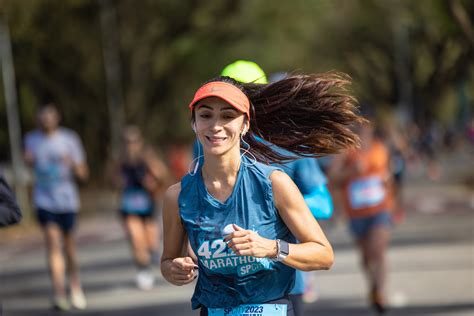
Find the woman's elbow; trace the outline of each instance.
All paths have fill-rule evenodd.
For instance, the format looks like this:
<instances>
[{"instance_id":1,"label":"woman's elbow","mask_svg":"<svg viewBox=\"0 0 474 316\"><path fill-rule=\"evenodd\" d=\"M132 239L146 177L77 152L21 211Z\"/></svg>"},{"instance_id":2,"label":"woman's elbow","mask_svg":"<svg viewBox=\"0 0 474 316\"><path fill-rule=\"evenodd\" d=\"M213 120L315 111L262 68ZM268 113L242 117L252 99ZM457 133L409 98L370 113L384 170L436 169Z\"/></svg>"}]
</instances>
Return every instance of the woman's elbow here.
<instances>
[{"instance_id":1,"label":"woman's elbow","mask_svg":"<svg viewBox=\"0 0 474 316\"><path fill-rule=\"evenodd\" d=\"M327 246L328 247L325 247L323 251L319 252L312 265L309 265L307 271L322 270L329 270L332 266L334 262L334 253L331 247Z\"/></svg>"},{"instance_id":2,"label":"woman's elbow","mask_svg":"<svg viewBox=\"0 0 474 316\"><path fill-rule=\"evenodd\" d=\"M328 249L327 254L324 256L325 260L323 260L323 264L322 265L321 270L329 270L332 266L334 262L334 253L332 249Z\"/></svg>"}]
</instances>

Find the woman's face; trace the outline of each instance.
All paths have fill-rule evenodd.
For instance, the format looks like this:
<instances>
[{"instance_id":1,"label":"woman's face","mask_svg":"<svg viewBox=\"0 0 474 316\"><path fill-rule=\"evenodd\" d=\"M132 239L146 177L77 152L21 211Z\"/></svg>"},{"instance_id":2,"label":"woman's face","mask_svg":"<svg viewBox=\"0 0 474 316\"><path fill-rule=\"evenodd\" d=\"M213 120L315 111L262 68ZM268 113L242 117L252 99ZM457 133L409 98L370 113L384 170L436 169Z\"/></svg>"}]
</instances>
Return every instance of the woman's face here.
<instances>
[{"instance_id":1,"label":"woman's face","mask_svg":"<svg viewBox=\"0 0 474 316\"><path fill-rule=\"evenodd\" d=\"M127 130L124 134L124 142L126 150L127 153L133 155L141 151L142 145L142 140L140 136L136 133L132 132L127 132Z\"/></svg>"},{"instance_id":2,"label":"woman's face","mask_svg":"<svg viewBox=\"0 0 474 316\"><path fill-rule=\"evenodd\" d=\"M239 111L222 99L215 97L209 97L198 102L195 107L195 126L197 136L206 151L212 154L219 155L224 154L236 146L240 147L240 136L244 126L244 113Z\"/></svg>"}]
</instances>

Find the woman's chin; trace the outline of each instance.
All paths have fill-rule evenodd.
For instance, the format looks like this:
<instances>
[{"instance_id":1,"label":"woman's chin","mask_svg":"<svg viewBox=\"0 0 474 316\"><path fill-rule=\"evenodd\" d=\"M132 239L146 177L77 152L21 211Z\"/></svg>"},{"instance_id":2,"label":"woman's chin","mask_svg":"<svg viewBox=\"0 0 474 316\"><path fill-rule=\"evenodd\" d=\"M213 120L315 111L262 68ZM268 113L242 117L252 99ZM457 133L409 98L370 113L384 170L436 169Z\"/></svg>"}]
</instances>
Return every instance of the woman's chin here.
<instances>
[{"instance_id":1,"label":"woman's chin","mask_svg":"<svg viewBox=\"0 0 474 316\"><path fill-rule=\"evenodd\" d=\"M208 148L207 153L214 156L219 156L223 155L226 151L225 148L221 147L219 147L215 146L215 147Z\"/></svg>"},{"instance_id":2,"label":"woman's chin","mask_svg":"<svg viewBox=\"0 0 474 316\"><path fill-rule=\"evenodd\" d=\"M231 147L227 145L228 146L222 145L224 146L206 146L206 148L204 148L204 152L205 151L207 155L218 156L222 156L226 154L230 151L231 151Z\"/></svg>"}]
</instances>

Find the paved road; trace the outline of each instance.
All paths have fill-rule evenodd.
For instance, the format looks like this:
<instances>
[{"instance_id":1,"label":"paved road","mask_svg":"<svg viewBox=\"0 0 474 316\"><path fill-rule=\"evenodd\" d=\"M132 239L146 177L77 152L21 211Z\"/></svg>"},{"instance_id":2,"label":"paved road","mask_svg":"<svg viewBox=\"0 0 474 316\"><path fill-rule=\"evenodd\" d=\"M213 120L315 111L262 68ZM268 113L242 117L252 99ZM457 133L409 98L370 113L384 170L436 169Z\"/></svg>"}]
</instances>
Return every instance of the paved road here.
<instances>
[{"instance_id":1,"label":"paved road","mask_svg":"<svg viewBox=\"0 0 474 316\"><path fill-rule=\"evenodd\" d=\"M407 188L407 197L410 211L406 222L395 229L389 259L391 268L388 291L393 308L389 315L474 315L474 221L473 192L459 186L433 185L415 183ZM88 297L89 307L86 311L75 311L61 314L110 316L198 315L191 311L189 301L194 286L176 287L168 285L161 277L157 267L158 284L154 290L145 292L136 289L133 282L134 270L120 225L115 217L111 216L81 218L79 240L83 283ZM18 237L10 230L7 235L13 240L8 244L0 237L0 300L3 305L3 316L38 315L58 315L62 313L49 311L50 286L45 265L43 245L37 228L14 228L24 234L28 232L30 237ZM331 225L325 225L325 230L335 249L336 261L332 271L316 272L316 285L319 290L320 299L314 303L306 305L307 315L320 315L345 316L372 315L366 305L366 286L358 265L358 258L344 223L337 222Z\"/></svg>"}]
</instances>

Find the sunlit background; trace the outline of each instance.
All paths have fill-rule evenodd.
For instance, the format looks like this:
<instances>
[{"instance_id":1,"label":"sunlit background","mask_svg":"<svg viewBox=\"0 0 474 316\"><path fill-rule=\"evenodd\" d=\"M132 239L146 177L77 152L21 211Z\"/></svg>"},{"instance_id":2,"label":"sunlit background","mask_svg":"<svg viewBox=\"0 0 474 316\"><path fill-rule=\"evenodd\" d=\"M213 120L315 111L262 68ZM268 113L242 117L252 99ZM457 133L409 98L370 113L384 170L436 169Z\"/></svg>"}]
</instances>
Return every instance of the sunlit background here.
<instances>
[{"instance_id":1,"label":"sunlit background","mask_svg":"<svg viewBox=\"0 0 474 316\"><path fill-rule=\"evenodd\" d=\"M54 101L61 112L63 125L77 131L84 144L91 173L90 181L81 187L83 203L80 239L85 250L91 244L121 239L119 223L115 218L116 202L105 171L111 158L119 151L121 131L126 124L135 124L143 130L145 137L169 167L173 162L172 148L191 145L194 138L190 125L190 115L187 105L197 87L203 82L218 75L224 66L237 59L256 61L268 73L309 73L336 70L348 73L353 79L353 89L363 112L374 116L385 134L395 131L404 137L413 154L409 165L405 198L407 217L394 239L404 245L419 245L419 251L411 249L395 255L394 262L403 262L419 254L424 260L436 261L441 256L450 257L445 266L433 268L433 275L420 275L418 284L429 280L426 286L410 292L401 280L416 280L418 273L399 277L395 299L404 303L399 315L467 315L474 312L473 238L474 178L474 0L272 0L207 0L1 0L0 5L0 27L2 79L0 90L0 167L14 187L25 211L25 219L21 225L0 231L0 265L4 265L5 271L0 271L0 300L6 308L11 300L11 315L37 315L47 313L48 285L38 286L34 272L47 278L43 257L37 260L38 264L15 267L14 262L23 262L40 237L28 202L32 178L22 162L22 137L36 126L36 110L42 103ZM324 315L364 315L365 292L356 254L341 254L341 265L323 275L320 305L317 301L310 306L311 313ZM116 315L125 310L141 315L168 315L165 310L180 315L170 304L160 310L167 286L145 295L149 300L140 305L131 303L108 314L105 306L114 305L128 289L123 283L118 290L110 284L110 294L103 289L92 299L92 315ZM327 225L335 244L336 253L352 248L342 219L338 217ZM93 260L85 255L85 290L94 297L95 284L86 274L94 269ZM356 276L355 297L343 284L348 281L341 277L347 267ZM111 219L110 239L101 239L99 218ZM10 291L3 286L18 278L27 283L33 277L32 286ZM449 236L457 236L453 242L461 242L460 252L448 253L443 238L449 241ZM190 312L189 299L176 294L169 302L185 302L181 310ZM456 270L452 277L462 279L465 283L447 284L453 266ZM436 287L447 296L445 301L426 289ZM403 273L424 266L416 260ZM30 310L19 303L22 299L33 301ZM422 225L439 217L441 221L426 228ZM125 266L130 265L125 254L117 260ZM111 252L127 251L125 242ZM427 158L426 146L437 154ZM152 304L154 295L162 298L156 306ZM441 241L445 247L431 248ZM436 225L447 228L442 233ZM427 243L416 242L418 237Z\"/></svg>"}]
</instances>

